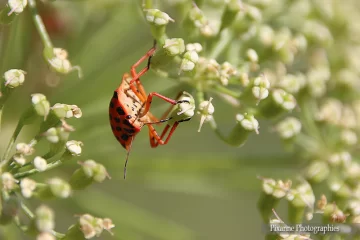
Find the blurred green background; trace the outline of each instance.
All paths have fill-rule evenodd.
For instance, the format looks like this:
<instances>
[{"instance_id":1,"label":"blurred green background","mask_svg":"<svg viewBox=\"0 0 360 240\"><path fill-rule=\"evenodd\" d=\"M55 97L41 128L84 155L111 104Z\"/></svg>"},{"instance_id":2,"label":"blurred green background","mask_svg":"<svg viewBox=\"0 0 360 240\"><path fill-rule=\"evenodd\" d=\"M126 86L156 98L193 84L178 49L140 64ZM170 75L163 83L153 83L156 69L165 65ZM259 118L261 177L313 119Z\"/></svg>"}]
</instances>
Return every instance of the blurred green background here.
<instances>
[{"instance_id":1,"label":"blurred green background","mask_svg":"<svg viewBox=\"0 0 360 240\"><path fill-rule=\"evenodd\" d=\"M2 54L8 60L2 63L4 69L17 68L24 69L27 73L25 85L13 93L4 110L3 129L0 136L0 151L3 151L21 113L29 105L29 94L38 92L46 94L52 105L56 103L76 104L83 110L83 118L68 121L77 128L70 138L84 142L83 155L60 168L36 176L37 181L55 175L68 179L77 167L76 161L93 159L105 165L112 179L73 194L73 198L65 200L56 200L46 203L56 210L56 229L62 233L74 221L74 214L88 213L101 217L111 217L115 223L114 236L104 233L99 239L124 239L128 240L153 239L165 240L196 239L263 239L262 224L256 205L261 189L257 176L277 177L290 175L300 164L295 158L284 152L281 142L266 122L261 122L260 135L252 135L243 148L229 147L218 138L206 124L198 134L199 117L181 124L168 145L152 149L149 144L147 130L139 134L134 143L129 162L127 179L123 181L123 166L126 152L112 135L108 120L108 105L114 89L119 86L123 73L129 71L131 65L151 47L153 40L148 26L143 19L139 4L135 1L90 1L58 1L42 6L41 10L55 46L67 49L72 63L82 67L85 77L79 81L75 73L60 77L50 71L41 56L42 44L27 12L19 16L13 24L2 29L2 34L10 36L11 42ZM175 96L180 87L173 80L161 78L151 72L141 79L147 91L156 91L170 97ZM226 133L235 125L234 110L214 95L215 116L222 131ZM37 125L25 127L18 141L28 142L37 130ZM181 37L181 31L174 24L169 26L168 32L171 37ZM154 112L160 114L167 106L158 101L153 106ZM9 230L15 239L27 239L14 227ZM163 9L176 20L178 12L176 8ZM47 143L42 143L37 152L46 151ZM33 209L40 203L35 200L30 202Z\"/></svg>"}]
</instances>

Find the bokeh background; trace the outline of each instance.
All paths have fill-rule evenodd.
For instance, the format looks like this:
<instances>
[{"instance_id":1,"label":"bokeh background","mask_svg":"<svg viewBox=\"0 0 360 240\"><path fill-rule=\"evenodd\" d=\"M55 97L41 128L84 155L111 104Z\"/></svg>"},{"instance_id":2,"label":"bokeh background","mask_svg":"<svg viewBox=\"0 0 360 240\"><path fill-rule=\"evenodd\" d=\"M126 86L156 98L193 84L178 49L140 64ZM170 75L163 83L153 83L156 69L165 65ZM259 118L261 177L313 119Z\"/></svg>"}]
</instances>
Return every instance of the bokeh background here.
<instances>
[{"instance_id":1,"label":"bokeh background","mask_svg":"<svg viewBox=\"0 0 360 240\"><path fill-rule=\"evenodd\" d=\"M142 239L165 240L201 239L205 240L232 239L263 239L262 224L256 205L261 189L257 176L278 177L291 176L301 165L297 159L284 151L280 141L267 122L261 122L260 135L252 135L242 148L229 147L218 138L206 124L198 134L199 118L181 124L168 145L152 149L149 144L147 130L137 136L130 156L127 179L123 181L123 168L126 152L112 135L108 120L108 105L114 89L119 86L123 73L129 71L131 65L151 47L153 41L149 27L143 18L139 3L135 1L88 0L84 1L59 1L40 5L41 12L55 46L67 49L73 65L81 65L85 77L79 80L75 72L65 76L59 76L49 70L41 55L43 47L27 11L19 16L11 26L3 27L1 34L10 36L11 43L2 53L2 70L13 68L23 69L27 72L25 85L13 93L4 110L3 127L0 137L0 153L4 150L22 111L29 105L29 94L38 92L46 94L52 105L56 103L76 104L83 110L83 118L69 121L76 129L70 139L84 141L83 155L59 168L36 176L37 181L55 175L68 179L77 167L76 161L93 159L105 165L112 179L75 193L71 199L51 201L47 204L55 209L57 231L64 232L75 219L74 214L88 213L101 217L111 217L115 223L114 236L104 233L99 239L115 239L138 240ZM151 71L141 79L147 91L156 91L170 97L175 96L178 90L187 89L173 80L162 78ZM226 134L235 124L233 110L214 95L215 116L222 131ZM35 124L25 128L18 141L28 142L37 129ZM13 239L26 239L15 226L6 229ZM169 24L168 32L171 37L181 37L182 31ZM159 101L154 101L153 112L160 114L167 106ZM163 10L176 20L179 9L170 7ZM40 203L35 200L30 202L33 208ZM45 152L47 144L41 143Z\"/></svg>"}]
</instances>

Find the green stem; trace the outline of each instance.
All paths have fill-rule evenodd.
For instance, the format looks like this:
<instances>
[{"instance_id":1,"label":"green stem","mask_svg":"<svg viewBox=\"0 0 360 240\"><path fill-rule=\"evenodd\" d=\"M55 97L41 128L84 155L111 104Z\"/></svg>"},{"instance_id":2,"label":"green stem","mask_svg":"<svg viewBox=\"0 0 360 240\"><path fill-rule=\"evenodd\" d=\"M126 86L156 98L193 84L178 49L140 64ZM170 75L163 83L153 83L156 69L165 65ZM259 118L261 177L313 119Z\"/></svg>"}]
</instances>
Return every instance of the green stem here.
<instances>
[{"instance_id":1,"label":"green stem","mask_svg":"<svg viewBox=\"0 0 360 240\"><path fill-rule=\"evenodd\" d=\"M224 94L228 95L237 99L239 99L241 95L241 93L233 91L221 85L216 85L215 84L214 89Z\"/></svg>"},{"instance_id":2,"label":"green stem","mask_svg":"<svg viewBox=\"0 0 360 240\"><path fill-rule=\"evenodd\" d=\"M2 116L3 108L4 107L0 106L0 131L1 133L2 120Z\"/></svg>"},{"instance_id":3,"label":"green stem","mask_svg":"<svg viewBox=\"0 0 360 240\"><path fill-rule=\"evenodd\" d=\"M7 161L9 161L9 159L7 159L14 144L23 126L23 122L20 120L18 123L14 132L6 149L2 159L4 165Z\"/></svg>"},{"instance_id":4,"label":"green stem","mask_svg":"<svg viewBox=\"0 0 360 240\"><path fill-rule=\"evenodd\" d=\"M47 32L44 24L38 12L35 0L30 0L28 2L29 4L29 8L36 27L40 36L45 47L45 48L52 49L53 47L53 45L49 36Z\"/></svg>"},{"instance_id":5,"label":"green stem","mask_svg":"<svg viewBox=\"0 0 360 240\"><path fill-rule=\"evenodd\" d=\"M153 1L151 0L143 0L143 9L152 9L153 7Z\"/></svg>"},{"instance_id":6,"label":"green stem","mask_svg":"<svg viewBox=\"0 0 360 240\"><path fill-rule=\"evenodd\" d=\"M32 169L24 172L14 174L14 178L18 179L26 177L34 174L39 172L39 170L35 168ZM63 163L62 159L60 159L58 160L48 164L47 167L46 171L50 170L59 166Z\"/></svg>"},{"instance_id":7,"label":"green stem","mask_svg":"<svg viewBox=\"0 0 360 240\"><path fill-rule=\"evenodd\" d=\"M35 216L29 208L22 202L21 203L21 207L25 214L27 216L31 219L35 218Z\"/></svg>"},{"instance_id":8,"label":"green stem","mask_svg":"<svg viewBox=\"0 0 360 240\"><path fill-rule=\"evenodd\" d=\"M233 32L227 29L223 31L220 37L220 39L214 46L211 50L209 56L210 59L215 59L224 51L226 47L228 47L234 35Z\"/></svg>"}]
</instances>

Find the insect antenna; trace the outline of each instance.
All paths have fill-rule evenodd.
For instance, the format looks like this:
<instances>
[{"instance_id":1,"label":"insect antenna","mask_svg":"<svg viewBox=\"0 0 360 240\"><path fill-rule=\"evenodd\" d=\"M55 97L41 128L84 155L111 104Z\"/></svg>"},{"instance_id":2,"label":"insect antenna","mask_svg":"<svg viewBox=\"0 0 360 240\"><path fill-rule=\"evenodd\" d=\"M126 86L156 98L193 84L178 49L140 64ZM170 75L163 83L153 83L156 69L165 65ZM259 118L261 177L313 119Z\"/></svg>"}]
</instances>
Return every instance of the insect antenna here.
<instances>
[{"instance_id":1,"label":"insect antenna","mask_svg":"<svg viewBox=\"0 0 360 240\"><path fill-rule=\"evenodd\" d=\"M166 122L172 119L172 117L168 117L170 118L163 119L155 122L146 122L143 124L157 124Z\"/></svg>"},{"instance_id":2,"label":"insect antenna","mask_svg":"<svg viewBox=\"0 0 360 240\"><path fill-rule=\"evenodd\" d=\"M127 165L130 153L132 148L132 144L134 139L134 136L132 136L130 144L129 149L127 152L126 158L124 166L124 179L126 179L127 167Z\"/></svg>"}]
</instances>

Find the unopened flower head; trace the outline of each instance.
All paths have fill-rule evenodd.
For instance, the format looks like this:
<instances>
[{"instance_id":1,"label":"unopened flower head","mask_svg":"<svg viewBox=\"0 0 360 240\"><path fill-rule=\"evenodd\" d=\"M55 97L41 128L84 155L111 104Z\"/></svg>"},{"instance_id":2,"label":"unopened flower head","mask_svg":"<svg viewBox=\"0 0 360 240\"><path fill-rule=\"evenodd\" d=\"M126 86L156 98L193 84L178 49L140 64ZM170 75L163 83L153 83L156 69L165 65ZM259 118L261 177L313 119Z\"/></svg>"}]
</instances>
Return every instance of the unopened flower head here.
<instances>
[{"instance_id":1,"label":"unopened flower head","mask_svg":"<svg viewBox=\"0 0 360 240\"><path fill-rule=\"evenodd\" d=\"M36 240L56 240L55 236L47 232L41 232L43 233L38 234L36 238Z\"/></svg>"},{"instance_id":2,"label":"unopened flower head","mask_svg":"<svg viewBox=\"0 0 360 240\"><path fill-rule=\"evenodd\" d=\"M269 179L265 178L263 179L262 180L263 185L262 183L263 190L266 194L271 195L277 198L284 198L290 189L292 184L293 183L289 180L285 182L284 182L281 180L276 181L273 179Z\"/></svg>"},{"instance_id":3,"label":"unopened flower head","mask_svg":"<svg viewBox=\"0 0 360 240\"><path fill-rule=\"evenodd\" d=\"M42 205L36 209L35 215L36 221L36 225L37 229L41 232L49 232L53 230L55 226L54 215L54 214L53 210L48 207L44 205Z\"/></svg>"},{"instance_id":4,"label":"unopened flower head","mask_svg":"<svg viewBox=\"0 0 360 240\"><path fill-rule=\"evenodd\" d=\"M260 22L262 18L262 14L260 10L257 8L253 6L247 5L246 6L246 15L252 20L257 21L255 22Z\"/></svg>"},{"instance_id":5,"label":"unopened flower head","mask_svg":"<svg viewBox=\"0 0 360 240\"><path fill-rule=\"evenodd\" d=\"M181 63L180 70L181 71L191 71L195 68L195 64L198 62L199 58L199 57L196 51L187 51L184 55Z\"/></svg>"},{"instance_id":6,"label":"unopened flower head","mask_svg":"<svg viewBox=\"0 0 360 240\"><path fill-rule=\"evenodd\" d=\"M25 143L18 143L16 146L16 153L18 154L22 154L28 156L33 154L35 150L29 145Z\"/></svg>"},{"instance_id":7,"label":"unopened flower head","mask_svg":"<svg viewBox=\"0 0 360 240\"><path fill-rule=\"evenodd\" d=\"M351 129L356 127L357 126L357 122L356 115L353 109L350 107L346 105L342 108L342 113L341 118L339 124L341 126L347 129Z\"/></svg>"},{"instance_id":8,"label":"unopened flower head","mask_svg":"<svg viewBox=\"0 0 360 240\"><path fill-rule=\"evenodd\" d=\"M47 182L53 195L56 197L63 198L68 198L71 194L71 188L69 184L63 180L59 178L52 178L47 181Z\"/></svg>"},{"instance_id":9,"label":"unopened flower head","mask_svg":"<svg viewBox=\"0 0 360 240\"><path fill-rule=\"evenodd\" d=\"M115 226L110 218L104 218L103 221L103 228L111 233L111 229L115 227Z\"/></svg>"},{"instance_id":10,"label":"unopened flower head","mask_svg":"<svg viewBox=\"0 0 360 240\"><path fill-rule=\"evenodd\" d=\"M351 163L352 159L351 153L344 151L343 152L335 153L329 156L328 161L330 165L335 166L347 166Z\"/></svg>"},{"instance_id":11,"label":"unopened flower head","mask_svg":"<svg viewBox=\"0 0 360 240\"><path fill-rule=\"evenodd\" d=\"M82 163L81 164L82 168L84 172L87 177L92 178L97 182L103 182L108 176L108 174L105 167L101 164L97 163L93 160L88 160Z\"/></svg>"},{"instance_id":12,"label":"unopened flower head","mask_svg":"<svg viewBox=\"0 0 360 240\"><path fill-rule=\"evenodd\" d=\"M66 148L69 153L74 156L79 156L81 154L82 150L83 143L81 141L71 140L66 142Z\"/></svg>"},{"instance_id":13,"label":"unopened flower head","mask_svg":"<svg viewBox=\"0 0 360 240\"><path fill-rule=\"evenodd\" d=\"M236 120L245 130L249 131L253 131L257 134L259 133L258 128L259 130L259 124L258 122L252 114L248 114L246 113L244 114L237 114L236 116Z\"/></svg>"},{"instance_id":14,"label":"unopened flower head","mask_svg":"<svg viewBox=\"0 0 360 240\"><path fill-rule=\"evenodd\" d=\"M1 174L1 182L2 186L5 191L10 191L14 189L16 185L16 181L12 174L8 172L5 172Z\"/></svg>"},{"instance_id":15,"label":"unopened flower head","mask_svg":"<svg viewBox=\"0 0 360 240\"><path fill-rule=\"evenodd\" d=\"M315 200L315 196L312 189L310 184L306 182L304 182L302 183L294 189L288 192L287 198L293 205L298 206L306 206L312 209L314 208Z\"/></svg>"},{"instance_id":16,"label":"unopened flower head","mask_svg":"<svg viewBox=\"0 0 360 240\"><path fill-rule=\"evenodd\" d=\"M15 154L13 157L14 162L18 165L21 166L23 166L27 161L23 154Z\"/></svg>"},{"instance_id":17,"label":"unopened flower head","mask_svg":"<svg viewBox=\"0 0 360 240\"><path fill-rule=\"evenodd\" d=\"M190 43L186 45L186 51L196 51L197 53L201 52L203 48L201 44L199 43Z\"/></svg>"},{"instance_id":18,"label":"unopened flower head","mask_svg":"<svg viewBox=\"0 0 360 240\"><path fill-rule=\"evenodd\" d=\"M166 39L163 47L168 55L173 56L175 56L181 54L185 51L185 44L183 39L181 38L172 38L170 39Z\"/></svg>"},{"instance_id":19,"label":"unopened flower head","mask_svg":"<svg viewBox=\"0 0 360 240\"><path fill-rule=\"evenodd\" d=\"M303 86L305 82L306 81L304 76L302 75L296 75L288 74L285 76L279 81L278 86L282 88L286 91L290 93L294 94L298 93Z\"/></svg>"},{"instance_id":20,"label":"unopened flower head","mask_svg":"<svg viewBox=\"0 0 360 240\"><path fill-rule=\"evenodd\" d=\"M104 224L105 223L104 219L94 217L88 214L83 214L85 215L80 216L79 222L81 231L83 232L85 238L88 239L97 236L98 238L104 229L108 230L107 227L113 227L110 219L110 223L107 219L106 223L106 227Z\"/></svg>"},{"instance_id":21,"label":"unopened flower head","mask_svg":"<svg viewBox=\"0 0 360 240\"><path fill-rule=\"evenodd\" d=\"M346 129L341 132L341 141L347 145L351 146L357 144L358 140L357 134L353 131Z\"/></svg>"},{"instance_id":22,"label":"unopened flower head","mask_svg":"<svg viewBox=\"0 0 360 240\"><path fill-rule=\"evenodd\" d=\"M47 161L43 158L39 156L36 156L33 161L33 164L36 169L41 172L46 170L47 168Z\"/></svg>"},{"instance_id":23,"label":"unopened flower head","mask_svg":"<svg viewBox=\"0 0 360 240\"><path fill-rule=\"evenodd\" d=\"M25 178L21 180L20 185L22 195L26 198L28 198L32 197L33 193L33 192L36 188L36 182L33 180L29 178Z\"/></svg>"},{"instance_id":24,"label":"unopened flower head","mask_svg":"<svg viewBox=\"0 0 360 240\"><path fill-rule=\"evenodd\" d=\"M71 117L79 118L82 116L82 112L80 108L76 105L70 105L57 103L52 107L51 108L52 110L57 117L61 119L68 118L73 118Z\"/></svg>"},{"instance_id":25,"label":"unopened flower head","mask_svg":"<svg viewBox=\"0 0 360 240\"><path fill-rule=\"evenodd\" d=\"M301 130L301 123L297 118L291 117L289 117L277 124L276 129L279 134L281 138L285 139L289 139L297 135Z\"/></svg>"},{"instance_id":26,"label":"unopened flower head","mask_svg":"<svg viewBox=\"0 0 360 240\"><path fill-rule=\"evenodd\" d=\"M208 20L207 19L201 10L196 6L194 6L189 12L189 16L190 20L194 22L195 27L200 28L202 28L208 24Z\"/></svg>"},{"instance_id":27,"label":"unopened flower head","mask_svg":"<svg viewBox=\"0 0 360 240\"><path fill-rule=\"evenodd\" d=\"M27 5L27 0L8 0L8 4L11 10L8 14L9 17L12 13L13 13L17 14L22 13Z\"/></svg>"},{"instance_id":28,"label":"unopened flower head","mask_svg":"<svg viewBox=\"0 0 360 240\"><path fill-rule=\"evenodd\" d=\"M201 118L200 121L200 125L198 131L199 133L201 130L201 128L203 124L212 120L213 118L213 114L215 110L215 109L212 103L210 102L214 99L212 98L211 97L208 101L204 101L199 104L198 111L197 113L200 114Z\"/></svg>"},{"instance_id":29,"label":"unopened flower head","mask_svg":"<svg viewBox=\"0 0 360 240\"><path fill-rule=\"evenodd\" d=\"M18 69L12 69L5 72L4 77L5 81L4 85L10 88L14 88L19 86L23 84L25 80L25 76L26 72L22 70Z\"/></svg>"},{"instance_id":30,"label":"unopened flower head","mask_svg":"<svg viewBox=\"0 0 360 240\"><path fill-rule=\"evenodd\" d=\"M326 83L330 78L331 72L330 74L330 69L327 67L320 67L312 69L307 73L308 84L308 87L311 95L315 97L320 97L324 95L326 91Z\"/></svg>"},{"instance_id":31,"label":"unopened flower head","mask_svg":"<svg viewBox=\"0 0 360 240\"><path fill-rule=\"evenodd\" d=\"M335 99L327 99L321 106L315 117L318 121L322 121L330 123L335 125L338 124L339 124L342 114L342 110L343 106L341 102L339 100Z\"/></svg>"},{"instance_id":32,"label":"unopened flower head","mask_svg":"<svg viewBox=\"0 0 360 240\"><path fill-rule=\"evenodd\" d=\"M252 92L253 96L259 101L264 99L268 97L269 93L270 83L268 79L267 79L265 75L263 75L254 79L253 83Z\"/></svg>"},{"instance_id":33,"label":"unopened flower head","mask_svg":"<svg viewBox=\"0 0 360 240\"><path fill-rule=\"evenodd\" d=\"M219 70L218 70L220 75L219 77L222 84L222 85L227 86L228 84L229 78L236 75L237 73L237 71L235 67L228 62L225 62L221 64Z\"/></svg>"},{"instance_id":34,"label":"unopened flower head","mask_svg":"<svg viewBox=\"0 0 360 240\"><path fill-rule=\"evenodd\" d=\"M45 121L50 111L50 104L46 98L46 96L42 94L36 93L38 94L33 94L31 95L32 99L31 98L32 104L37 114L41 116L44 116L44 119Z\"/></svg>"},{"instance_id":35,"label":"unopened flower head","mask_svg":"<svg viewBox=\"0 0 360 240\"><path fill-rule=\"evenodd\" d=\"M258 33L261 43L266 46L271 46L273 44L274 38L274 31L270 26L264 25L259 28Z\"/></svg>"},{"instance_id":36,"label":"unopened flower head","mask_svg":"<svg viewBox=\"0 0 360 240\"><path fill-rule=\"evenodd\" d=\"M159 26L165 25L169 23L170 22L174 22L174 21L168 14L157 9L146 9L146 20L150 23Z\"/></svg>"},{"instance_id":37,"label":"unopened flower head","mask_svg":"<svg viewBox=\"0 0 360 240\"><path fill-rule=\"evenodd\" d=\"M275 89L272 93L273 100L275 101L277 105L281 106L284 110L290 111L294 109L296 106L296 100L294 96L281 89Z\"/></svg>"},{"instance_id":38,"label":"unopened flower head","mask_svg":"<svg viewBox=\"0 0 360 240\"><path fill-rule=\"evenodd\" d=\"M326 179L329 175L330 171L330 169L327 163L323 161L313 161L307 168L305 174L306 179L310 181L315 183L319 183Z\"/></svg>"},{"instance_id":39,"label":"unopened flower head","mask_svg":"<svg viewBox=\"0 0 360 240\"><path fill-rule=\"evenodd\" d=\"M256 51L253 49L248 49L246 53L246 54L248 58L251 62L256 62L254 63L258 62L259 58L258 60L258 55Z\"/></svg>"},{"instance_id":40,"label":"unopened flower head","mask_svg":"<svg viewBox=\"0 0 360 240\"><path fill-rule=\"evenodd\" d=\"M78 66L72 66L71 62L68 59L68 54L66 50L61 48L53 48L52 53L48 53L46 52L50 50L48 49L44 49L44 54L51 68L55 71L62 74L67 74L73 71L78 71L78 74L79 78L82 78L82 71L80 67Z\"/></svg>"}]
</instances>

